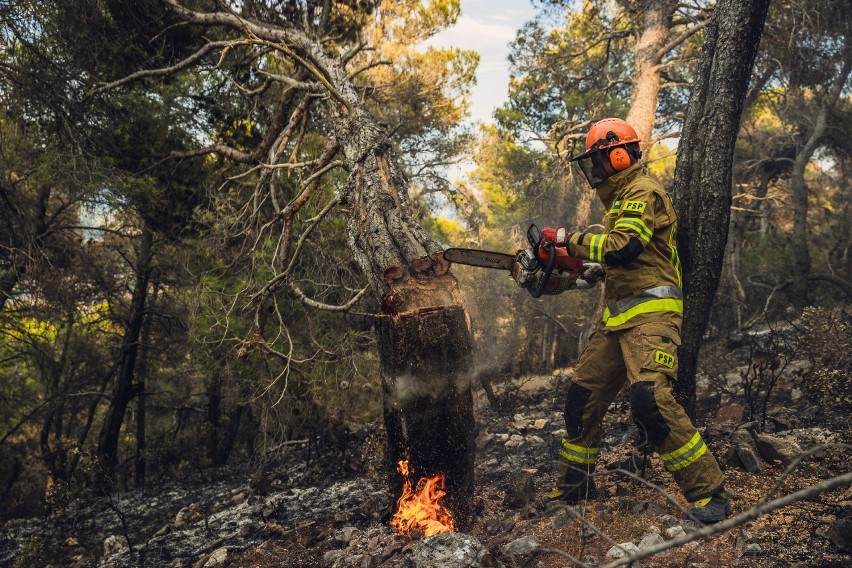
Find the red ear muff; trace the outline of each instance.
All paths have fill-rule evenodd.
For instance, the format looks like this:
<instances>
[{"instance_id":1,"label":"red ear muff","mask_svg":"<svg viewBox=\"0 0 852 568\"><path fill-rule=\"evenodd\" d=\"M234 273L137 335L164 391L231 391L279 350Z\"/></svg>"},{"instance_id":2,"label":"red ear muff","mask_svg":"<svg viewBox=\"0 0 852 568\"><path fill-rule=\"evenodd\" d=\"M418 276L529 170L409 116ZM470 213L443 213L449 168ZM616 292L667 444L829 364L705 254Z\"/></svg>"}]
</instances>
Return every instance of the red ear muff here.
<instances>
[{"instance_id":1,"label":"red ear muff","mask_svg":"<svg viewBox=\"0 0 852 568\"><path fill-rule=\"evenodd\" d=\"M627 150L623 147L615 147L610 150L609 155L610 164L615 171L619 172L631 167L631 159Z\"/></svg>"}]
</instances>

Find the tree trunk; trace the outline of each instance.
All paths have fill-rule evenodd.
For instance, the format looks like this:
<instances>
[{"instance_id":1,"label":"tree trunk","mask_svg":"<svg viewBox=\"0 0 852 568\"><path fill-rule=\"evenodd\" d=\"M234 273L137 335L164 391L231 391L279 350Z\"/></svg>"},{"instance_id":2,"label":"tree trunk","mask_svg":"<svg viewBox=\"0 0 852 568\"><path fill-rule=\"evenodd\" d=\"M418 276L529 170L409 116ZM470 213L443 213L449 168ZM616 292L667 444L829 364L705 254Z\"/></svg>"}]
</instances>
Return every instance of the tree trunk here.
<instances>
[{"instance_id":1,"label":"tree trunk","mask_svg":"<svg viewBox=\"0 0 852 568\"><path fill-rule=\"evenodd\" d=\"M748 85L770 0L720 0L710 22L696 80L687 110L672 190L679 221L678 243L683 267L684 309L684 323L679 358L679 373L674 394L691 417L695 418L695 375L701 341L706 328L720 276L727 235L731 201L733 151Z\"/></svg>"},{"instance_id":2,"label":"tree trunk","mask_svg":"<svg viewBox=\"0 0 852 568\"><path fill-rule=\"evenodd\" d=\"M471 399L472 343L468 318L441 248L412 217L408 197L408 182L399 169L396 151L388 139L388 129L378 123L369 111L342 61L326 53L322 42L294 27L269 25L238 18L232 13L197 13L182 7L172 0L164 0L174 11L190 21L204 25L225 25L286 47L284 54L299 54L293 58L308 69L327 90L328 115L350 176L340 200L348 208L347 233L349 246L383 312L376 322L385 396L384 413L389 442L387 454L391 461L408 454L413 475L432 475L442 470L447 475L448 499L460 521L467 518L472 505L474 445L472 435L473 420ZM391 494L399 493L403 481L392 471L389 476ZM438 388L426 390L418 388L419 381L438 381ZM447 332L435 334L432 325Z\"/></svg>"},{"instance_id":3,"label":"tree trunk","mask_svg":"<svg viewBox=\"0 0 852 568\"><path fill-rule=\"evenodd\" d=\"M147 311L141 336L141 340L137 382L135 388L137 394L136 405L137 409L136 424L136 438L135 477L136 485L140 487L145 485L146 471L146 459L145 454L147 437L146 432L146 402L147 398L146 391L146 381L147 377L150 346L150 339L153 316L152 310L156 304L159 291L159 280L155 275L152 289L150 307Z\"/></svg>"},{"instance_id":4,"label":"tree trunk","mask_svg":"<svg viewBox=\"0 0 852 568\"><path fill-rule=\"evenodd\" d=\"M828 90L815 118L813 130L807 140L798 150L793 162L790 185L793 200L793 228L791 238L791 245L793 256L792 284L789 297L792 303L800 310L809 304L808 283L811 267L811 261L808 245L808 190L805 180L805 169L826 130L828 119L849 76L852 65L852 49L847 48L843 66L838 76Z\"/></svg>"},{"instance_id":5,"label":"tree trunk","mask_svg":"<svg viewBox=\"0 0 852 568\"><path fill-rule=\"evenodd\" d=\"M641 141L640 146L643 152L647 152L652 142L653 129L656 119L656 112L659 93L661 86L661 61L664 49L670 38L671 19L678 5L677 0L642 0L641 5L644 16L642 32L634 48L635 63L632 75L632 90L630 100L630 108L626 120L636 131Z\"/></svg>"},{"instance_id":6,"label":"tree trunk","mask_svg":"<svg viewBox=\"0 0 852 568\"><path fill-rule=\"evenodd\" d=\"M97 454L99 468L98 475L98 484L103 491L109 492L114 484L113 476L118 462L118 443L127 407L135 395L134 380L140 336L145 318L149 279L151 274L151 264L153 256L153 234L147 226L142 232L139 252L137 257L135 271L136 280L131 300L128 318L120 352L117 376L111 402L105 417L98 443Z\"/></svg>"}]
</instances>

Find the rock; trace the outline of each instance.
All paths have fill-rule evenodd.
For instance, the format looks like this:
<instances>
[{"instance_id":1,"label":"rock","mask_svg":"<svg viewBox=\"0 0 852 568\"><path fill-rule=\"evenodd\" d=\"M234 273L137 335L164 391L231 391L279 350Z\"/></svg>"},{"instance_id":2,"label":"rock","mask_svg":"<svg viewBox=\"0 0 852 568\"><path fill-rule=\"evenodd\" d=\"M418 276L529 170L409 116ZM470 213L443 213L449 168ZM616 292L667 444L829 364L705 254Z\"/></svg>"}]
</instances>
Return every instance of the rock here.
<instances>
[{"instance_id":1,"label":"rock","mask_svg":"<svg viewBox=\"0 0 852 568\"><path fill-rule=\"evenodd\" d=\"M760 545L756 543L750 543L745 546L743 551L742 556L747 557L757 557L762 555L763 551Z\"/></svg>"},{"instance_id":2,"label":"rock","mask_svg":"<svg viewBox=\"0 0 852 568\"><path fill-rule=\"evenodd\" d=\"M585 555L581 560L583 563L589 566L598 566L601 564L600 563L599 559L595 556L589 555Z\"/></svg>"},{"instance_id":3,"label":"rock","mask_svg":"<svg viewBox=\"0 0 852 568\"><path fill-rule=\"evenodd\" d=\"M695 521L689 519L685 519L681 521L680 520L680 524L686 534L691 534L703 528L703 525Z\"/></svg>"},{"instance_id":4,"label":"rock","mask_svg":"<svg viewBox=\"0 0 852 568\"><path fill-rule=\"evenodd\" d=\"M79 541L74 537L67 537L63 542L63 546L66 547L75 547L79 546Z\"/></svg>"},{"instance_id":5,"label":"rock","mask_svg":"<svg viewBox=\"0 0 852 568\"><path fill-rule=\"evenodd\" d=\"M606 556L615 559L619 559L624 557L628 554L634 552L638 552L639 548L632 542L626 542L614 546L607 551Z\"/></svg>"},{"instance_id":6,"label":"rock","mask_svg":"<svg viewBox=\"0 0 852 568\"><path fill-rule=\"evenodd\" d=\"M793 438L776 436L765 434L755 434L755 444L759 453L763 459L769 462L779 462L783 465L789 465L796 457L802 453L802 450Z\"/></svg>"},{"instance_id":7,"label":"rock","mask_svg":"<svg viewBox=\"0 0 852 568\"><path fill-rule=\"evenodd\" d=\"M154 537L162 537L168 534L171 530L171 529L170 525L165 525L157 531L154 535Z\"/></svg>"},{"instance_id":8,"label":"rock","mask_svg":"<svg viewBox=\"0 0 852 568\"><path fill-rule=\"evenodd\" d=\"M652 524L646 528L646 533L660 534L660 530L656 525Z\"/></svg>"},{"instance_id":9,"label":"rock","mask_svg":"<svg viewBox=\"0 0 852 568\"><path fill-rule=\"evenodd\" d=\"M339 560L343 558L346 554L346 552L342 550L331 550L323 553L323 560L325 564L330 566L335 564Z\"/></svg>"},{"instance_id":10,"label":"rock","mask_svg":"<svg viewBox=\"0 0 852 568\"><path fill-rule=\"evenodd\" d=\"M525 441L529 442L536 445L540 445L545 443L544 439L536 435L528 435L525 439Z\"/></svg>"},{"instance_id":11,"label":"rock","mask_svg":"<svg viewBox=\"0 0 852 568\"><path fill-rule=\"evenodd\" d=\"M508 543L501 547L501 552L512 560L514 564L522 565L526 565L535 555L539 551L541 547L539 542L535 536L524 536Z\"/></svg>"},{"instance_id":12,"label":"rock","mask_svg":"<svg viewBox=\"0 0 852 568\"><path fill-rule=\"evenodd\" d=\"M760 460L757 454L751 446L746 444L737 444L729 449L723 457L722 460L726 467L730 467L739 468L751 473L761 472L762 468Z\"/></svg>"},{"instance_id":13,"label":"rock","mask_svg":"<svg viewBox=\"0 0 852 568\"><path fill-rule=\"evenodd\" d=\"M533 428L537 430L541 430L543 429L548 425L549 421L546 419L537 419L533 424Z\"/></svg>"},{"instance_id":14,"label":"rock","mask_svg":"<svg viewBox=\"0 0 852 568\"><path fill-rule=\"evenodd\" d=\"M183 507L176 515L174 523L174 527L178 529L184 527L184 526L201 520L202 516L196 504Z\"/></svg>"},{"instance_id":15,"label":"rock","mask_svg":"<svg viewBox=\"0 0 852 568\"><path fill-rule=\"evenodd\" d=\"M199 568L216 568L225 565L228 559L228 551L226 547L223 547L216 550L207 557L205 562L200 564Z\"/></svg>"},{"instance_id":16,"label":"rock","mask_svg":"<svg viewBox=\"0 0 852 568\"><path fill-rule=\"evenodd\" d=\"M485 568L489 565L494 565L488 550L474 537L459 533L445 533L422 539L415 547L411 556L411 564L413 568L430 568L434 567L451 568Z\"/></svg>"},{"instance_id":17,"label":"rock","mask_svg":"<svg viewBox=\"0 0 852 568\"><path fill-rule=\"evenodd\" d=\"M839 548L848 552L852 552L852 518L845 518L843 519L836 519L833 523L828 532L828 538Z\"/></svg>"},{"instance_id":18,"label":"rock","mask_svg":"<svg viewBox=\"0 0 852 568\"><path fill-rule=\"evenodd\" d=\"M662 543L666 540L658 533L648 533L643 536L638 545L639 549L643 550Z\"/></svg>"},{"instance_id":19,"label":"rock","mask_svg":"<svg viewBox=\"0 0 852 568\"><path fill-rule=\"evenodd\" d=\"M591 538L597 536L597 532L589 525L583 525L578 531L578 535L582 538Z\"/></svg>"},{"instance_id":20,"label":"rock","mask_svg":"<svg viewBox=\"0 0 852 568\"><path fill-rule=\"evenodd\" d=\"M718 412L714 421L714 426L719 427L726 424L738 424L742 422L745 413L745 409L742 405L734 404L731 404L720 407Z\"/></svg>"},{"instance_id":21,"label":"rock","mask_svg":"<svg viewBox=\"0 0 852 568\"><path fill-rule=\"evenodd\" d=\"M669 528L665 529L664 533L667 539L671 539L686 535L684 528L680 525L676 525Z\"/></svg>"},{"instance_id":22,"label":"rock","mask_svg":"<svg viewBox=\"0 0 852 568\"><path fill-rule=\"evenodd\" d=\"M799 400L802 398L803 394L802 390L798 387L793 387L790 392L790 399L793 401Z\"/></svg>"},{"instance_id":23,"label":"rock","mask_svg":"<svg viewBox=\"0 0 852 568\"><path fill-rule=\"evenodd\" d=\"M753 444L753 437L751 433L747 429L739 428L731 434L731 441L733 445L743 444L748 445Z\"/></svg>"},{"instance_id":24,"label":"rock","mask_svg":"<svg viewBox=\"0 0 852 568\"><path fill-rule=\"evenodd\" d=\"M495 435L483 430L476 438L475 443L477 449L480 450L487 448L495 439Z\"/></svg>"},{"instance_id":25,"label":"rock","mask_svg":"<svg viewBox=\"0 0 852 568\"><path fill-rule=\"evenodd\" d=\"M569 514L564 509L560 509L554 516L551 522L551 528L555 530L561 528L565 526L570 522L571 518Z\"/></svg>"},{"instance_id":26,"label":"rock","mask_svg":"<svg viewBox=\"0 0 852 568\"><path fill-rule=\"evenodd\" d=\"M672 515L666 515L660 516L660 522L663 529L671 528L671 527L679 525L679 520Z\"/></svg>"},{"instance_id":27,"label":"rock","mask_svg":"<svg viewBox=\"0 0 852 568\"><path fill-rule=\"evenodd\" d=\"M535 490L532 476L525 472L515 472L510 477L508 484L504 487L505 495L503 505L511 509L519 509L528 505L534 497Z\"/></svg>"},{"instance_id":28,"label":"rock","mask_svg":"<svg viewBox=\"0 0 852 568\"><path fill-rule=\"evenodd\" d=\"M111 535L103 541L104 556L110 556L121 552L129 548L126 537L115 535Z\"/></svg>"}]
</instances>

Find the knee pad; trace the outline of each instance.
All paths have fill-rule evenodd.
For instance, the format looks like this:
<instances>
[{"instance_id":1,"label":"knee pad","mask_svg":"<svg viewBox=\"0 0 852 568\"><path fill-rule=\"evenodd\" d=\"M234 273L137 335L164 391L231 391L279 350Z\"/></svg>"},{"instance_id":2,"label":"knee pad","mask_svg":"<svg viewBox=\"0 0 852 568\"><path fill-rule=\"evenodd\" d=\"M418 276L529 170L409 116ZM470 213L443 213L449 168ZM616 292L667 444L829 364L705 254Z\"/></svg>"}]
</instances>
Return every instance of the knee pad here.
<instances>
[{"instance_id":1,"label":"knee pad","mask_svg":"<svg viewBox=\"0 0 852 568\"><path fill-rule=\"evenodd\" d=\"M591 390L572 382L567 392L565 410L564 416L568 437L572 439L582 436L583 432L583 416L587 402L591 394Z\"/></svg>"},{"instance_id":2,"label":"knee pad","mask_svg":"<svg viewBox=\"0 0 852 568\"><path fill-rule=\"evenodd\" d=\"M662 442L667 438L671 429L662 416L656 401L654 393L654 383L650 381L634 383L630 388L630 402L634 420L645 438L655 447L659 447Z\"/></svg>"}]
</instances>

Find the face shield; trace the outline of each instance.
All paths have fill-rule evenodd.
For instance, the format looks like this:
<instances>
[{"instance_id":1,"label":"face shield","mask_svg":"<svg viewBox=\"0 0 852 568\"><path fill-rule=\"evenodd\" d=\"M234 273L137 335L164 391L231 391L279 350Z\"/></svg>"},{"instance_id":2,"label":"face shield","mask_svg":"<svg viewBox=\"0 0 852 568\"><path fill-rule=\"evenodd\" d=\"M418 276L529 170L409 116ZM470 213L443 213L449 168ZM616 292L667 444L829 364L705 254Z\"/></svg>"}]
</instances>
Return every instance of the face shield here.
<instances>
[{"instance_id":1,"label":"face shield","mask_svg":"<svg viewBox=\"0 0 852 568\"><path fill-rule=\"evenodd\" d=\"M611 175L604 166L604 152L599 148L592 148L592 149L571 159L572 162L575 162L586 178L591 187L595 188L608 179Z\"/></svg>"}]
</instances>

